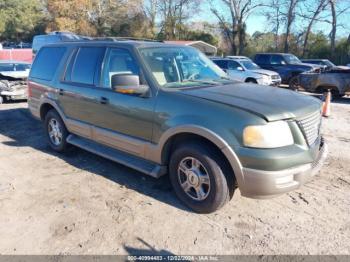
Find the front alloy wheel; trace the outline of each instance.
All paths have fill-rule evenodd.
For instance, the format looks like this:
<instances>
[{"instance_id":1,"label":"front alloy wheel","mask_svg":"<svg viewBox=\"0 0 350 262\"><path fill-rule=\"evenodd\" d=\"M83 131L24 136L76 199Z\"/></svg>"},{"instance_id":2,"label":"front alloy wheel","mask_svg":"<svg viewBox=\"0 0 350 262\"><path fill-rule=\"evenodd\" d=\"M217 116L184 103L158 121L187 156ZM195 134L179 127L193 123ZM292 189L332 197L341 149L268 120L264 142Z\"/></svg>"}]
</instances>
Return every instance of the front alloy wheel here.
<instances>
[{"instance_id":1,"label":"front alloy wheel","mask_svg":"<svg viewBox=\"0 0 350 262\"><path fill-rule=\"evenodd\" d=\"M218 149L198 141L196 142L184 143L177 146L171 155L169 166L169 174L171 183L178 198L186 205L196 212L201 213L211 213L221 208L229 201L233 194L235 183L234 175L228 164L223 159Z\"/></svg>"},{"instance_id":2,"label":"front alloy wheel","mask_svg":"<svg viewBox=\"0 0 350 262\"><path fill-rule=\"evenodd\" d=\"M201 201L207 198L209 194L210 190L210 178L206 169L202 163L197 159L193 157L186 157L180 162L178 170L178 178L182 188L186 194L194 200Z\"/></svg>"}]
</instances>

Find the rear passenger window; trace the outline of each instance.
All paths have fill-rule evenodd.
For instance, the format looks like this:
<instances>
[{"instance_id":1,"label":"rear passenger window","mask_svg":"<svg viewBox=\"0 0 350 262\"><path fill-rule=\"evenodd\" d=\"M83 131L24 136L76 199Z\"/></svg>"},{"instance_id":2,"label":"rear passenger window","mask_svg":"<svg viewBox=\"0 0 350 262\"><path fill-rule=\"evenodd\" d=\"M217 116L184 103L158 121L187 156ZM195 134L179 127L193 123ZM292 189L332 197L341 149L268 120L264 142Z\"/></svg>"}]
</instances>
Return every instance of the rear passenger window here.
<instances>
[{"instance_id":1,"label":"rear passenger window","mask_svg":"<svg viewBox=\"0 0 350 262\"><path fill-rule=\"evenodd\" d=\"M65 47L45 47L40 50L40 51L36 57L33 65L31 70L30 77L44 80L51 81L53 78L57 68L61 60L65 53L66 49Z\"/></svg>"},{"instance_id":2,"label":"rear passenger window","mask_svg":"<svg viewBox=\"0 0 350 262\"><path fill-rule=\"evenodd\" d=\"M270 56L268 55L257 55L255 59L255 62L259 64L268 64L270 63L269 59L270 61Z\"/></svg>"},{"instance_id":3,"label":"rear passenger window","mask_svg":"<svg viewBox=\"0 0 350 262\"><path fill-rule=\"evenodd\" d=\"M69 67L71 71L70 75L66 76L66 80L71 82L85 84L90 85L94 85L94 79L97 71L100 67L102 62L103 57L105 48L101 47L81 47L78 51L74 60L70 62L73 63Z\"/></svg>"},{"instance_id":4,"label":"rear passenger window","mask_svg":"<svg viewBox=\"0 0 350 262\"><path fill-rule=\"evenodd\" d=\"M284 60L283 60L282 56L277 55L273 55L271 58L271 64L274 65L279 65L283 64Z\"/></svg>"},{"instance_id":5,"label":"rear passenger window","mask_svg":"<svg viewBox=\"0 0 350 262\"><path fill-rule=\"evenodd\" d=\"M224 60L214 60L212 61L220 67L220 68L224 69L228 69L228 61Z\"/></svg>"}]
</instances>

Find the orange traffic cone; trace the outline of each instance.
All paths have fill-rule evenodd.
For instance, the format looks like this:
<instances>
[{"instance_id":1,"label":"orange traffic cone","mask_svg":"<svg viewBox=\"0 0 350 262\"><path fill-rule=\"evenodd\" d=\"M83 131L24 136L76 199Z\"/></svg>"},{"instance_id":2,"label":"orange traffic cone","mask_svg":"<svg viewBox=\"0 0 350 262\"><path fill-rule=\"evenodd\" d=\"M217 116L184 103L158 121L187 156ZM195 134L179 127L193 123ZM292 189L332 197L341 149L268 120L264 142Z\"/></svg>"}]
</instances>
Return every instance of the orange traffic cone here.
<instances>
[{"instance_id":1,"label":"orange traffic cone","mask_svg":"<svg viewBox=\"0 0 350 262\"><path fill-rule=\"evenodd\" d=\"M331 98L331 94L330 90L328 90L326 96L325 101L323 103L322 116L327 117L331 116L330 115Z\"/></svg>"}]
</instances>

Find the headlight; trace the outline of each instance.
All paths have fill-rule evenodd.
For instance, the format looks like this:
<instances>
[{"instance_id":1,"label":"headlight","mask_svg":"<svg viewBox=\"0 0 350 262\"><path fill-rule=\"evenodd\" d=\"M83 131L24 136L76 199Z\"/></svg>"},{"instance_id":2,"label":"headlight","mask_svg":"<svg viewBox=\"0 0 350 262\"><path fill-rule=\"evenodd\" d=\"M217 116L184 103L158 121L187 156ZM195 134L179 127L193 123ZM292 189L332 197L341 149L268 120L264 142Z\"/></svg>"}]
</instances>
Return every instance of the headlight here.
<instances>
[{"instance_id":1,"label":"headlight","mask_svg":"<svg viewBox=\"0 0 350 262\"><path fill-rule=\"evenodd\" d=\"M267 85L269 85L271 82L271 78L267 75L261 75L261 77L258 81L258 84Z\"/></svg>"},{"instance_id":2,"label":"headlight","mask_svg":"<svg viewBox=\"0 0 350 262\"><path fill-rule=\"evenodd\" d=\"M265 125L249 126L245 127L243 134L243 141L244 145L248 147L261 148L276 148L290 145L294 144L294 140L291 131L287 122L283 121L275 121L277 122L272 122Z\"/></svg>"}]
</instances>

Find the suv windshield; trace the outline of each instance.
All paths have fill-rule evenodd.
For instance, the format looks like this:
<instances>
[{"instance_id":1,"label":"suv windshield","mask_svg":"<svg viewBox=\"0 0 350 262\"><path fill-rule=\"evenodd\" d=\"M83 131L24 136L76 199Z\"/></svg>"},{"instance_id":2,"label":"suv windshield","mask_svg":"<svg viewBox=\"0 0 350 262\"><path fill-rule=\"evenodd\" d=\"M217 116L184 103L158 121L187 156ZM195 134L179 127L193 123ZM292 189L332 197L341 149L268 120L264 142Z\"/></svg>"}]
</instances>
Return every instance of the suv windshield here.
<instances>
[{"instance_id":1,"label":"suv windshield","mask_svg":"<svg viewBox=\"0 0 350 262\"><path fill-rule=\"evenodd\" d=\"M164 87L169 88L186 87L202 85L214 85L230 81L229 81L225 72L224 72L210 60L205 55L193 48L180 46L178 47L160 47L144 48L140 49L140 53L146 62L158 84Z\"/></svg>"},{"instance_id":2,"label":"suv windshield","mask_svg":"<svg viewBox=\"0 0 350 262\"><path fill-rule=\"evenodd\" d=\"M256 64L253 62L249 60L240 60L240 62L247 70L251 70L260 69L260 67Z\"/></svg>"},{"instance_id":3,"label":"suv windshield","mask_svg":"<svg viewBox=\"0 0 350 262\"><path fill-rule=\"evenodd\" d=\"M298 64L302 63L296 56L289 54L288 55L284 55L284 58L288 64Z\"/></svg>"}]
</instances>

